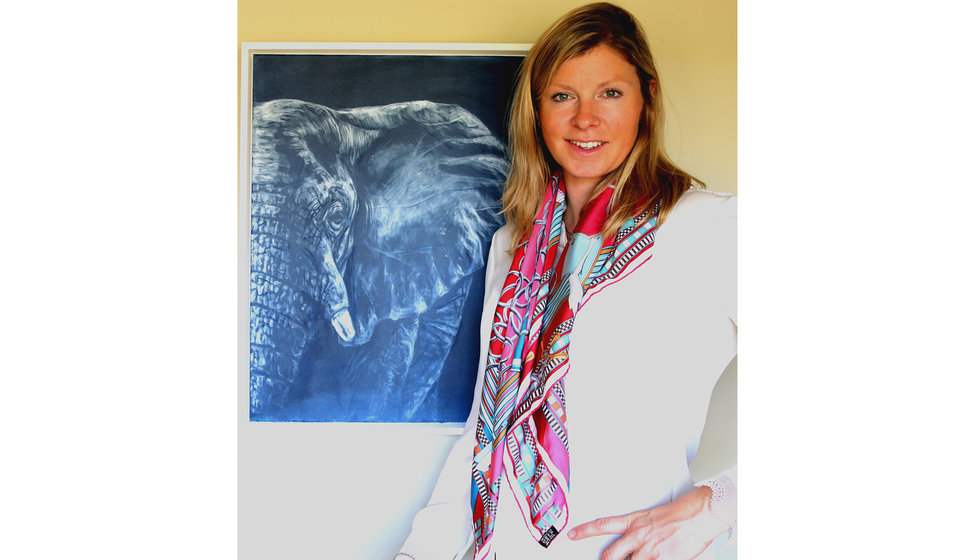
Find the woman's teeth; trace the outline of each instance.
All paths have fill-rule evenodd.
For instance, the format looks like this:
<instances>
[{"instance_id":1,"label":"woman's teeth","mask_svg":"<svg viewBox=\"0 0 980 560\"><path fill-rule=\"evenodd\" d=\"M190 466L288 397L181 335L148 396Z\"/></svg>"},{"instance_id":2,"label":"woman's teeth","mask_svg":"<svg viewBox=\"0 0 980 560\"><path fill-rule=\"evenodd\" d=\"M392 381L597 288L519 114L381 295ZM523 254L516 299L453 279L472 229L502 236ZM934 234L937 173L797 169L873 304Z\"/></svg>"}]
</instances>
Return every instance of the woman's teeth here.
<instances>
[{"instance_id":1,"label":"woman's teeth","mask_svg":"<svg viewBox=\"0 0 980 560\"><path fill-rule=\"evenodd\" d=\"M581 142L570 140L571 143L583 149L593 149L601 145L603 143L599 141Z\"/></svg>"}]
</instances>

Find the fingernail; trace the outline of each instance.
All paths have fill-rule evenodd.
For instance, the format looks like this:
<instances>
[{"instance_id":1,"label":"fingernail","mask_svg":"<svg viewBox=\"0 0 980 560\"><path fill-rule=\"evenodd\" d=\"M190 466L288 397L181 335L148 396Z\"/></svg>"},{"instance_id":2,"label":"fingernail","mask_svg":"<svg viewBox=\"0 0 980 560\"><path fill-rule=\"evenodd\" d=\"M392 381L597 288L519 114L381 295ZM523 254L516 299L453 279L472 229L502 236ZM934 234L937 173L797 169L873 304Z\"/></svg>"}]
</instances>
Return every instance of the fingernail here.
<instances>
[{"instance_id":1,"label":"fingernail","mask_svg":"<svg viewBox=\"0 0 980 560\"><path fill-rule=\"evenodd\" d=\"M571 539L574 538L574 537L576 533L575 529L571 529L568 533L568 537Z\"/></svg>"}]
</instances>

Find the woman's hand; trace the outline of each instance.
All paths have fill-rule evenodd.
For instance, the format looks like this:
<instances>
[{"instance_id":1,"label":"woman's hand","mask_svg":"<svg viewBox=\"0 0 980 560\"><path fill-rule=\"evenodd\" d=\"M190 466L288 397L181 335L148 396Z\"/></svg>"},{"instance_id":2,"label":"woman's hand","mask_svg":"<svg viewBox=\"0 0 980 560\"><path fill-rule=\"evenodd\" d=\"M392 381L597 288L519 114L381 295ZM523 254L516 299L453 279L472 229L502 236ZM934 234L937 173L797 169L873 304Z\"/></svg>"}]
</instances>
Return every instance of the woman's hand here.
<instances>
[{"instance_id":1,"label":"woman's hand","mask_svg":"<svg viewBox=\"0 0 980 560\"><path fill-rule=\"evenodd\" d=\"M622 536L603 551L600 560L691 560L704 551L713 540L727 529L724 523L713 516L708 509L712 493L710 488L703 486L669 504L648 510L642 510L624 515L597 519L575 527L569 533L569 538L576 540L603 535L622 534Z\"/></svg>"}]
</instances>

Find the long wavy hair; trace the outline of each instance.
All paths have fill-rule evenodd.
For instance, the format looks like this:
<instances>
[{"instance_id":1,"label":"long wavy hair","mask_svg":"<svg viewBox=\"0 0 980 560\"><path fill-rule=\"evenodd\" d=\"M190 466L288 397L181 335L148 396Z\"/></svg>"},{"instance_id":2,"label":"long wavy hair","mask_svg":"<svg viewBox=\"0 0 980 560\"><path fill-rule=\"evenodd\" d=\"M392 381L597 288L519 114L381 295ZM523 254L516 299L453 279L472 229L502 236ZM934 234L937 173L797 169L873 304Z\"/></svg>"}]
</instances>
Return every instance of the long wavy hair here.
<instances>
[{"instance_id":1,"label":"long wavy hair","mask_svg":"<svg viewBox=\"0 0 980 560\"><path fill-rule=\"evenodd\" d=\"M560 168L544 145L538 113L540 97L562 63L602 45L613 48L636 68L642 86L644 105L635 144L623 163L601 180L592 194L593 198L611 183L617 185L612 203L613 210L603 232L604 237L613 234L631 217L660 203L660 222L664 220L685 190L695 184L703 187L703 183L679 168L668 157L664 148L664 117L661 84L644 31L631 13L617 6L603 2L582 6L564 15L539 37L523 61L510 107L508 133L511 162L503 193L503 213L513 228L512 251L529 233L542 201L547 180Z\"/></svg>"}]
</instances>

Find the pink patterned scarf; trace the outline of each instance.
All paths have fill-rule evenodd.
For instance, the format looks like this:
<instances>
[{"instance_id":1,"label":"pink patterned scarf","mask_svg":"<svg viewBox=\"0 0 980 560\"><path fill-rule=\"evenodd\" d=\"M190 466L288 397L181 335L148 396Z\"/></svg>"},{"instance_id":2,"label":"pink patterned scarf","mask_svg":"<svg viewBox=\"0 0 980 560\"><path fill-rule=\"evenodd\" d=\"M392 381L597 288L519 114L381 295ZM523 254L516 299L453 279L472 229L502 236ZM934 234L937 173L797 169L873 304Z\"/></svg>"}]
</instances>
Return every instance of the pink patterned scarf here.
<instances>
[{"instance_id":1,"label":"pink patterned scarf","mask_svg":"<svg viewBox=\"0 0 980 560\"><path fill-rule=\"evenodd\" d=\"M597 292L625 277L650 258L659 206L628 221L613 238L602 240L601 232L609 213L609 204L615 188L611 186L586 206L562 256L557 256L565 203L565 186L559 174L550 180L543 204L528 239L517 248L494 315L476 433L471 498L477 560L488 558L502 482L507 477L532 537L546 548L566 525L568 518L569 461L563 376L569 371L568 343L576 312Z\"/></svg>"}]
</instances>

